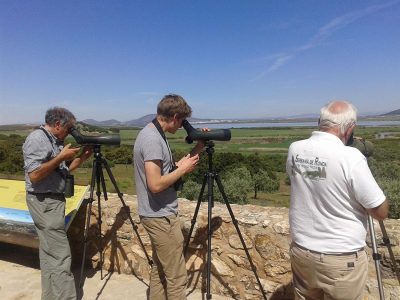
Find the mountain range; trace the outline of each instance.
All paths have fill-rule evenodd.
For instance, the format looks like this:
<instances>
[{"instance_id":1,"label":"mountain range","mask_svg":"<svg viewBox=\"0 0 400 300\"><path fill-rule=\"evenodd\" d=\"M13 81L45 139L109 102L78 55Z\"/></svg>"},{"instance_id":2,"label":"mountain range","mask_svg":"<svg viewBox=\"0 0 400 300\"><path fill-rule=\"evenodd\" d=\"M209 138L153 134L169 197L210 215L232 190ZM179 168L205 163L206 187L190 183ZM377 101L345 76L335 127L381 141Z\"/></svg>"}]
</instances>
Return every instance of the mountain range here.
<instances>
[{"instance_id":1,"label":"mountain range","mask_svg":"<svg viewBox=\"0 0 400 300\"><path fill-rule=\"evenodd\" d=\"M391 112L384 114L380 115L383 116L387 116L400 115L400 109L396 109L398 110L395 110Z\"/></svg>"},{"instance_id":2,"label":"mountain range","mask_svg":"<svg viewBox=\"0 0 400 300\"><path fill-rule=\"evenodd\" d=\"M82 123L85 123L91 125L103 127L142 127L151 122L156 116L156 114L149 114L139 118L128 121L122 122L114 119L102 121L98 121L93 119L88 119L82 120ZM189 118L188 120L192 123L197 124L195 123L217 122L222 121L220 120L205 119L193 118ZM230 122L233 120L222 120L224 122Z\"/></svg>"},{"instance_id":3,"label":"mountain range","mask_svg":"<svg viewBox=\"0 0 400 300\"><path fill-rule=\"evenodd\" d=\"M318 114L304 114L302 115L296 115L287 117L271 118L245 119L211 119L189 118L188 121L194 124L205 123L236 123L279 122L289 122L310 121L314 120L318 118ZM155 118L156 114L149 114L133 120L122 122L114 119L99 121L92 119L86 119L81 122L91 125L103 127L142 127L151 122ZM381 120L384 118L400 117L400 109L398 109L387 113L376 115L368 115L358 117L361 119L377 119Z\"/></svg>"}]
</instances>

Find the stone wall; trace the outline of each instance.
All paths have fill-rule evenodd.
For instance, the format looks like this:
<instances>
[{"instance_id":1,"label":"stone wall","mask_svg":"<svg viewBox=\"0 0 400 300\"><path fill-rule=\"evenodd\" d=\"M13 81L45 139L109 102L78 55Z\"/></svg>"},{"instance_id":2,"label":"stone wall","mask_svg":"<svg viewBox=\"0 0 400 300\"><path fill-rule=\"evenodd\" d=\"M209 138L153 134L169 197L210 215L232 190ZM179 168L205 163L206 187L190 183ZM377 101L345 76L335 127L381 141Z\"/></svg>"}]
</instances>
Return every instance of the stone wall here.
<instances>
[{"instance_id":1,"label":"stone wall","mask_svg":"<svg viewBox=\"0 0 400 300\"><path fill-rule=\"evenodd\" d=\"M252 261L256 267L257 274L269 299L293 299L289 253L290 240L287 208L262 207L251 205L231 205L234 217L238 222L238 227L247 247ZM238 299L262 299L259 286L227 207L223 204L216 202L212 210L212 243L211 290L213 294L219 294ZM139 236L145 246L147 252L151 257L151 248L149 239L138 218L136 196L125 195L124 200L134 221L136 232L127 216L120 200L116 194L109 194L109 201L101 200L102 230L104 253L104 269L130 274L146 281L149 279L149 266L145 253L139 243ZM186 258L190 289L205 289L207 245L207 203L201 204ZM395 275L391 269L388 248L381 244L382 235L378 222L375 227L379 251L384 256L381 265L386 299L400 299L400 287ZM87 256L95 268L99 263L99 234L97 222L98 208L96 200L92 207ZM70 228L69 235L74 256L80 259L82 252L84 223L86 212L83 206ZM400 220L386 220L385 224L399 268L400 266ZM184 236L187 238L197 202L180 199L180 214ZM371 253L371 243L367 242L370 260L368 281L366 287L365 299L379 299L375 268Z\"/></svg>"}]
</instances>

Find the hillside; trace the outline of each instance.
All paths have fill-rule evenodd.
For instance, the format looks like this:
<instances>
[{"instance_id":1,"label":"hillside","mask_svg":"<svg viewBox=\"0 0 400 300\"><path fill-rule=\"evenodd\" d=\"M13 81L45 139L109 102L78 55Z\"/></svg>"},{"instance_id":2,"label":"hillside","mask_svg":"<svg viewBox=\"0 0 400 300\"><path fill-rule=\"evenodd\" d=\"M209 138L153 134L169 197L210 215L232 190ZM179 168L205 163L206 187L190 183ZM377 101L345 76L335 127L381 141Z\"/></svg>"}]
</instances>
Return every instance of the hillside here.
<instances>
[{"instance_id":1,"label":"hillside","mask_svg":"<svg viewBox=\"0 0 400 300\"><path fill-rule=\"evenodd\" d=\"M396 109L398 110L395 110L385 114L380 115L382 116L389 116L400 115L400 109Z\"/></svg>"}]
</instances>

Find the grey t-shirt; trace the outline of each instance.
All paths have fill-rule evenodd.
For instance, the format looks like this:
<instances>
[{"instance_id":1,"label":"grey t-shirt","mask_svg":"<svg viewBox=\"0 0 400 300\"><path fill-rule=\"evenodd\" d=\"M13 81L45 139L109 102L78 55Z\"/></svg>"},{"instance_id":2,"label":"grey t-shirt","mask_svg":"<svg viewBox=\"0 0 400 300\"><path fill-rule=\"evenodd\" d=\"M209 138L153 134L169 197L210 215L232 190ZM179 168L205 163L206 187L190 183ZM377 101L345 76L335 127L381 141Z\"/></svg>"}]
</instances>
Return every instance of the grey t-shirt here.
<instances>
[{"instance_id":1,"label":"grey t-shirt","mask_svg":"<svg viewBox=\"0 0 400 300\"><path fill-rule=\"evenodd\" d=\"M68 169L64 161L59 165L58 169L54 171L48 176L36 183L31 183L28 173L32 172L40 167L42 163L49 161L60 153L63 147L62 142L57 140L57 138L48 131L49 138L42 129L38 129L29 134L22 147L24 160L25 179L26 189L28 192L44 193L50 192L55 193L64 193L65 187L65 178L68 173Z\"/></svg>"},{"instance_id":2,"label":"grey t-shirt","mask_svg":"<svg viewBox=\"0 0 400 300\"><path fill-rule=\"evenodd\" d=\"M146 161L159 160L162 162L162 166L161 175L168 174L172 166L172 157L169 148L153 123L150 123L140 131L136 139L133 152L134 170L137 196L138 200L138 212L140 216L151 217L158 217L167 216L173 214L177 214L178 208L177 194L173 187L170 187L165 190L158 193L153 193L148 190L144 165Z\"/></svg>"}]
</instances>

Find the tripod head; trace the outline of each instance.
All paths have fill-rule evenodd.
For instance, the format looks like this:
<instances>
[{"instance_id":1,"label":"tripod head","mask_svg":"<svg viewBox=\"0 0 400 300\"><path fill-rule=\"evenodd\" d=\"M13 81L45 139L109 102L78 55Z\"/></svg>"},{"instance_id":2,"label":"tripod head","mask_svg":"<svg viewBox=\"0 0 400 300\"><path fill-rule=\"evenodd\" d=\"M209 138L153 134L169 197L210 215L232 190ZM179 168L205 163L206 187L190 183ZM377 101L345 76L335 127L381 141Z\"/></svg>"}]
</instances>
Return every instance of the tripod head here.
<instances>
[{"instance_id":1,"label":"tripod head","mask_svg":"<svg viewBox=\"0 0 400 300\"><path fill-rule=\"evenodd\" d=\"M208 141L204 141L206 149L206 151L209 155L210 154L214 153L215 149L214 150L215 143L211 140L206 140Z\"/></svg>"}]
</instances>

